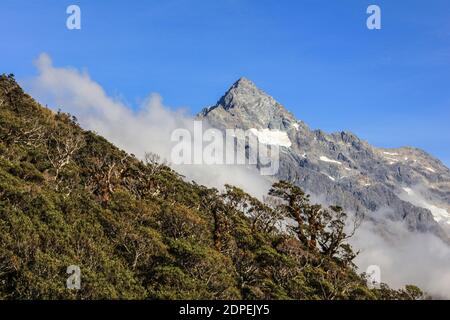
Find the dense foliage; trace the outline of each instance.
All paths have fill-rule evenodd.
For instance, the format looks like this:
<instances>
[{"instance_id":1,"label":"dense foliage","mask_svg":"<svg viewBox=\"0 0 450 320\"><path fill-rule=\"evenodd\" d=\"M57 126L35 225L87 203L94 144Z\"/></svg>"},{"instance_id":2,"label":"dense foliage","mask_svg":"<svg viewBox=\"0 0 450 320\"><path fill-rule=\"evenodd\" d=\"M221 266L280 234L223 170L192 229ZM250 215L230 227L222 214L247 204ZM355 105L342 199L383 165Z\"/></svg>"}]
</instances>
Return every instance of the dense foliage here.
<instances>
[{"instance_id":1,"label":"dense foliage","mask_svg":"<svg viewBox=\"0 0 450 320\"><path fill-rule=\"evenodd\" d=\"M82 130L72 116L61 112L55 113L39 105L17 85L12 75L0 77L0 299L309 299L414 299L422 297L420 290L411 285L397 292L384 285L379 289L369 289L363 276L357 274L352 263L355 254L346 242L348 235L344 232L345 214L340 207L325 208L311 203L302 190L286 182L275 183L265 203L230 185L222 192L184 181L183 177L159 162L156 156L149 154L143 162L122 151L95 133ZM66 289L67 268L70 264L81 267L81 290ZM279 221L292 221L284 228L278 227Z\"/></svg>"}]
</instances>

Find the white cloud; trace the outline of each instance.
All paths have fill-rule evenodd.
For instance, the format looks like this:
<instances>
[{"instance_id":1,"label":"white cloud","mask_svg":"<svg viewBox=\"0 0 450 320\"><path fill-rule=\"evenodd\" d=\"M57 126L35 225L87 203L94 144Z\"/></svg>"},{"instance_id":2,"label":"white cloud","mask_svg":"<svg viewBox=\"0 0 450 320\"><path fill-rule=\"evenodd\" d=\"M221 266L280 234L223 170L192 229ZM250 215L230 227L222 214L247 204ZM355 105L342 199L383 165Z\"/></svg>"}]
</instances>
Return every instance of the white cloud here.
<instances>
[{"instance_id":1,"label":"white cloud","mask_svg":"<svg viewBox=\"0 0 450 320\"><path fill-rule=\"evenodd\" d=\"M145 152L153 152L170 161L170 154L173 144L170 140L171 134L175 129L185 128L191 131L194 119L181 109L173 111L163 105L161 96L155 93L151 94L135 111L118 99L109 96L100 85L90 78L89 74L70 67L54 67L50 57L46 54L41 54L35 63L39 72L37 76L24 82L25 87L34 98L54 109L59 108L76 116L83 127L96 132L108 139L120 148L139 157L143 157ZM268 191L270 183L251 168L234 165L181 165L173 168L189 179L208 186L221 187L226 183L236 185L252 192L256 196L260 197Z\"/></svg>"},{"instance_id":2,"label":"white cloud","mask_svg":"<svg viewBox=\"0 0 450 320\"><path fill-rule=\"evenodd\" d=\"M450 226L450 213L446 209L439 207L425 199L425 197L421 194L420 189L425 189L419 185L414 187L414 189L406 187L402 189L406 192L399 195L400 198L411 203L416 206L430 210L435 220L442 225L446 224Z\"/></svg>"},{"instance_id":3,"label":"white cloud","mask_svg":"<svg viewBox=\"0 0 450 320\"><path fill-rule=\"evenodd\" d=\"M362 273L371 265L378 265L381 269L381 281L386 283L395 288L400 288L407 284L415 284L433 296L440 298L450 298L450 247L435 235L428 233L410 232L403 222L395 222L385 217L385 213L381 212L373 213L374 221L367 220L361 225L351 243L360 252L355 261Z\"/></svg>"}]
</instances>

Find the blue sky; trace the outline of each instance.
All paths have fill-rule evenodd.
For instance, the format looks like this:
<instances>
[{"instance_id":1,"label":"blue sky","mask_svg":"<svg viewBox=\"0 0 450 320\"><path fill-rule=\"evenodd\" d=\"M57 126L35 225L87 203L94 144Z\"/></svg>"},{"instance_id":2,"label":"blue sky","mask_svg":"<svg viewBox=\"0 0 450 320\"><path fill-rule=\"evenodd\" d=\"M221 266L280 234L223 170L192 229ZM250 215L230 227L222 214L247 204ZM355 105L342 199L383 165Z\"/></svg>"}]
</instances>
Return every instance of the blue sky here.
<instances>
[{"instance_id":1,"label":"blue sky","mask_svg":"<svg viewBox=\"0 0 450 320\"><path fill-rule=\"evenodd\" d=\"M108 94L121 97L133 107L151 92L160 92L166 104L175 107L187 107L193 114L208 105L214 104L229 86L241 76L248 77L312 127L327 131L350 130L376 146L393 147L408 145L421 147L450 165L450 4L447 0L414 1L314 0L279 1L271 0L207 0L85 1L1 0L0 5L0 72L14 73L19 80L37 74L32 62L43 52L49 53L56 66L71 66L87 70L93 79L102 85ZM66 30L66 7L71 4L80 5L82 14L82 30ZM366 28L366 7L371 4L380 5L382 12L382 29L374 31Z\"/></svg>"}]
</instances>

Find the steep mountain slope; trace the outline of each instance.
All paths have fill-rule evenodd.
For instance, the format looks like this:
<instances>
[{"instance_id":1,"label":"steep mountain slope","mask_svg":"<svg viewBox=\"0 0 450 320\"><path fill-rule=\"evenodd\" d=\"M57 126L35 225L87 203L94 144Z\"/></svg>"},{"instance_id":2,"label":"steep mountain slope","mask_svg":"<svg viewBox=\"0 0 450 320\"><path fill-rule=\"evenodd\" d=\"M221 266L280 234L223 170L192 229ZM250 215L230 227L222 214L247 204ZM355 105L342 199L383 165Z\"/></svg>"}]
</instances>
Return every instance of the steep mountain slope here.
<instances>
[{"instance_id":1,"label":"steep mountain slope","mask_svg":"<svg viewBox=\"0 0 450 320\"><path fill-rule=\"evenodd\" d=\"M303 122L298 120L274 99L258 88L248 79L240 78L215 105L205 109L197 117L206 120L214 127L221 129L238 128L251 131L259 137L270 139L270 133L285 137L271 141L281 147L280 168L277 177L284 180L292 181L312 194L320 197L326 204L335 203L353 212L366 214L369 218L374 216L369 213L383 212L395 220L404 220L412 230L435 232L447 240L447 234L443 230L450 222L450 171L438 160L419 149L407 147L396 149L388 149L376 148L349 132L341 132L328 134L320 130L312 130Z\"/></svg>"},{"instance_id":2,"label":"steep mountain slope","mask_svg":"<svg viewBox=\"0 0 450 320\"><path fill-rule=\"evenodd\" d=\"M82 130L70 115L45 109L23 92L12 76L4 76L0 76L0 299L309 299L413 299L422 297L420 290L411 285L397 292L384 285L379 289L369 289L364 278L356 273L351 260L354 256L350 247L339 238L337 243L329 228L310 235L308 246L293 235L282 233L275 226L281 212L290 212L281 202L270 207L236 188L228 187L224 193L185 181L174 171L156 161L154 156L147 157L145 162L141 162L92 132ZM285 197L290 189L301 201L298 210L310 209L323 210L305 200L300 189L283 184L274 190ZM66 288L67 268L72 265L79 266L81 273L81 289L72 291ZM341 238L340 220L330 220ZM321 240L321 250L312 245L313 236ZM330 219L334 211L321 211ZM341 249L345 255L337 254ZM317 220L315 226L321 226Z\"/></svg>"}]
</instances>

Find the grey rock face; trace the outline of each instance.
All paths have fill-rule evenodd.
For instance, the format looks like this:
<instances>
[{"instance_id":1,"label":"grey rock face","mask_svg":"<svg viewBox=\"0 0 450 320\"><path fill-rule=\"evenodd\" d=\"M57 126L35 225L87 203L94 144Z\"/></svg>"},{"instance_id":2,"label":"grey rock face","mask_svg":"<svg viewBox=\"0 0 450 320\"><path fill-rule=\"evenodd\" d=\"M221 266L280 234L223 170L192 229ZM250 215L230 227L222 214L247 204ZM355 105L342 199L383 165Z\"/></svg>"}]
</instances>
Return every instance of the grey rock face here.
<instances>
[{"instance_id":1,"label":"grey rock face","mask_svg":"<svg viewBox=\"0 0 450 320\"><path fill-rule=\"evenodd\" d=\"M228 128L237 128L241 129L254 128L260 129L265 128L283 130L289 129L295 120L294 116L288 112L285 108L271 97L259 89L248 79L241 78L233 85L223 97L219 100L215 106L205 109L200 113L200 117L207 117L211 125L221 127L226 124Z\"/></svg>"},{"instance_id":2,"label":"grey rock face","mask_svg":"<svg viewBox=\"0 0 450 320\"><path fill-rule=\"evenodd\" d=\"M293 181L308 192L319 197L325 204L337 204L350 211L364 214L369 218L375 214L382 212L388 214L391 219L405 221L411 230L436 233L443 237L448 237L440 226L448 226L450 222L450 170L439 161L421 150L409 147L394 149L375 148L350 132L340 132L328 134L320 130L312 130L303 122L298 120L274 99L259 89L249 80L241 77L214 106L203 110L197 117L208 121L212 126L222 130L236 128L247 130L253 128L259 130L267 129L285 132L291 142L291 147L281 147L280 168L276 178Z\"/></svg>"}]
</instances>

